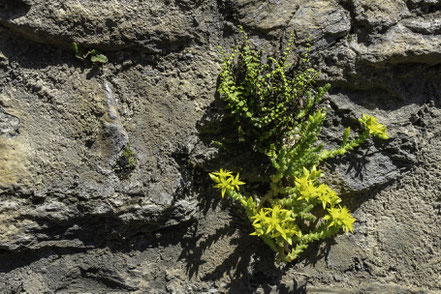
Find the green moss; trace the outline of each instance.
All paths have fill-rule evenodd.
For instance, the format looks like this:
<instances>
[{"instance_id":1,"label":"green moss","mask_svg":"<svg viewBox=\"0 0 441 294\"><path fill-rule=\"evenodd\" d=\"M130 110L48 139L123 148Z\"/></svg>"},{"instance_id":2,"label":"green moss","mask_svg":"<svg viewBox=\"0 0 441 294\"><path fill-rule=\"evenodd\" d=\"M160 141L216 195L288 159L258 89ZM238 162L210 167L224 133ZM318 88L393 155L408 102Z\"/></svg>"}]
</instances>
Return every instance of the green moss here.
<instances>
[{"instance_id":1,"label":"green moss","mask_svg":"<svg viewBox=\"0 0 441 294\"><path fill-rule=\"evenodd\" d=\"M121 149L122 153L121 154L113 166L113 169L117 175L120 179L127 179L136 167L137 161L135 153L131 150L130 145L131 144L127 144L126 146Z\"/></svg>"}]
</instances>

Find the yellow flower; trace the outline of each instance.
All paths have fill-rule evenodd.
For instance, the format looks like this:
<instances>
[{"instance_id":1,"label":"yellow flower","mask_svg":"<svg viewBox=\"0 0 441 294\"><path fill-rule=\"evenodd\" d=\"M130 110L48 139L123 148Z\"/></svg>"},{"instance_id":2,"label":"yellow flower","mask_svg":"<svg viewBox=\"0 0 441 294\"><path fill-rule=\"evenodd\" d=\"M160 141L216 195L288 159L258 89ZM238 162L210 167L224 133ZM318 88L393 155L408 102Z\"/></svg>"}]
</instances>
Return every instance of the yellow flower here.
<instances>
[{"instance_id":1,"label":"yellow flower","mask_svg":"<svg viewBox=\"0 0 441 294\"><path fill-rule=\"evenodd\" d=\"M210 178L216 183L214 187L220 190L223 198L227 190L233 190L236 188L238 192L239 190L239 185L244 185L245 183L241 181L240 182L239 175L238 173L235 178L231 172L226 170L221 169L217 172L215 172L209 173Z\"/></svg>"},{"instance_id":2,"label":"yellow flower","mask_svg":"<svg viewBox=\"0 0 441 294\"><path fill-rule=\"evenodd\" d=\"M327 220L331 220L331 222L328 226L328 227L335 226L339 228L343 228L343 229L346 233L350 230L353 234L353 223L354 223L356 219L350 214L349 210L345 207L340 207L340 205L337 209L332 207L328 209L329 214L322 219Z\"/></svg>"},{"instance_id":3,"label":"yellow flower","mask_svg":"<svg viewBox=\"0 0 441 294\"><path fill-rule=\"evenodd\" d=\"M214 174L216 173L209 173L210 178L215 182L218 183L220 183L220 179L219 177Z\"/></svg>"},{"instance_id":4,"label":"yellow flower","mask_svg":"<svg viewBox=\"0 0 441 294\"><path fill-rule=\"evenodd\" d=\"M317 198L318 194L317 193L317 189L314 184L315 183L315 179L320 176L321 171L319 170L317 171L315 165L311 170L311 172L305 168L303 168L303 172L304 170L303 176L299 178L295 178L295 185L300 193L300 195L297 199L299 200L304 199L309 203L310 199Z\"/></svg>"},{"instance_id":5,"label":"yellow flower","mask_svg":"<svg viewBox=\"0 0 441 294\"><path fill-rule=\"evenodd\" d=\"M324 210L329 203L332 208L335 204L337 204L341 202L340 196L339 198L335 191L328 186L324 184L322 184L317 188L318 198L322 203L323 207Z\"/></svg>"},{"instance_id":6,"label":"yellow flower","mask_svg":"<svg viewBox=\"0 0 441 294\"><path fill-rule=\"evenodd\" d=\"M211 174L218 176L220 178L226 178L232 176L232 172L231 172L227 170L220 169L219 172L214 172Z\"/></svg>"},{"instance_id":7,"label":"yellow flower","mask_svg":"<svg viewBox=\"0 0 441 294\"><path fill-rule=\"evenodd\" d=\"M308 202L312 199L316 198L318 194L317 193L316 188L312 182L305 182L307 183L303 185L298 187L300 192L300 197L296 198L299 200L304 199Z\"/></svg>"},{"instance_id":8,"label":"yellow flower","mask_svg":"<svg viewBox=\"0 0 441 294\"><path fill-rule=\"evenodd\" d=\"M255 232L251 233L251 235L258 235L256 236L266 235L272 238L276 238L281 237L290 244L292 244L292 237L297 234L298 229L294 222L294 219L291 217L292 211L284 209L282 209L277 205L271 208L266 208L262 209L251 218L255 221L251 224L255 227Z\"/></svg>"},{"instance_id":9,"label":"yellow flower","mask_svg":"<svg viewBox=\"0 0 441 294\"><path fill-rule=\"evenodd\" d=\"M388 134L386 132L386 126L383 125L377 122L375 117L370 116L365 114L362 114L362 118L359 119L359 122L363 124L369 131L369 135L370 134L377 137L381 139L388 139L390 138Z\"/></svg>"},{"instance_id":10,"label":"yellow flower","mask_svg":"<svg viewBox=\"0 0 441 294\"><path fill-rule=\"evenodd\" d=\"M218 184L214 185L214 187L220 190L221 190L222 198L224 197L226 191L229 190L233 190L234 188L231 184L231 178L226 179L224 178L220 178L220 182Z\"/></svg>"},{"instance_id":11,"label":"yellow flower","mask_svg":"<svg viewBox=\"0 0 441 294\"><path fill-rule=\"evenodd\" d=\"M238 172L236 176L234 179L231 175L231 185L237 189L238 192L239 190L239 185L244 185L245 183L241 181L240 181L239 177L239 173Z\"/></svg>"}]
</instances>

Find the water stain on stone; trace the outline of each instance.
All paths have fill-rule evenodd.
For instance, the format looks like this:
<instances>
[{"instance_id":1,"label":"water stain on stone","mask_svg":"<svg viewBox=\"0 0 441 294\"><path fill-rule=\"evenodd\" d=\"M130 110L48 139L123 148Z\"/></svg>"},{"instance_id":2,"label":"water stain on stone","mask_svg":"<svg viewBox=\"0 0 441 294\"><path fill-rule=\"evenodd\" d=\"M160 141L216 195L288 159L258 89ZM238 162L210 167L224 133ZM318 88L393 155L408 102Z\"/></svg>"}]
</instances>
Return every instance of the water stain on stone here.
<instances>
[{"instance_id":1,"label":"water stain on stone","mask_svg":"<svg viewBox=\"0 0 441 294\"><path fill-rule=\"evenodd\" d=\"M1 108L0 110L0 138L4 137L9 138L11 138L19 135L20 123L20 119L17 117L6 112L4 112Z\"/></svg>"},{"instance_id":2,"label":"water stain on stone","mask_svg":"<svg viewBox=\"0 0 441 294\"><path fill-rule=\"evenodd\" d=\"M18 140L18 138L11 139L11 138L0 138L0 187L6 187L18 183L21 179L26 178L28 174L27 163L28 152L27 151L25 145Z\"/></svg>"}]
</instances>

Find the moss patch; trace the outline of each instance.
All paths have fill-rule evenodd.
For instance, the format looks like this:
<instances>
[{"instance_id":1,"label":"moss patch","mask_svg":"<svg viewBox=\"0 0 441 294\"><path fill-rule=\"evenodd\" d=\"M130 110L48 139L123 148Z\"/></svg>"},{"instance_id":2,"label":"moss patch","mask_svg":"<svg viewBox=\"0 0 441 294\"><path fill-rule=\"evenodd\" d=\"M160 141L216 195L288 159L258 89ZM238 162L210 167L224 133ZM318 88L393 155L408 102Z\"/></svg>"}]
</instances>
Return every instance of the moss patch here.
<instances>
[{"instance_id":1,"label":"moss patch","mask_svg":"<svg viewBox=\"0 0 441 294\"><path fill-rule=\"evenodd\" d=\"M120 179L125 179L129 178L130 174L135 170L137 161L135 153L131 150L130 145L131 144L127 144L126 146L121 149L121 154L113 166L113 169L117 175Z\"/></svg>"}]
</instances>

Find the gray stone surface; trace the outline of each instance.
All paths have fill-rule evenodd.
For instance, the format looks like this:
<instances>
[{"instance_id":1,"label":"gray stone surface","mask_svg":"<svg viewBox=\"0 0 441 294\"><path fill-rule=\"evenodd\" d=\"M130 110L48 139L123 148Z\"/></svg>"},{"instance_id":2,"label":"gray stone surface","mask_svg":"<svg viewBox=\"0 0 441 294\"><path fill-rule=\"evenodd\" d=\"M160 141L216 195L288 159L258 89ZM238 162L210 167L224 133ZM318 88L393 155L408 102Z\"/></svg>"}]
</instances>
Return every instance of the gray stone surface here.
<instances>
[{"instance_id":1,"label":"gray stone surface","mask_svg":"<svg viewBox=\"0 0 441 294\"><path fill-rule=\"evenodd\" d=\"M441 287L441 47L441 1L429 0L350 0L330 1L238 0L84 1L0 0L0 293L403 293L441 293ZM333 86L329 95L329 116L322 139L330 146L337 144L345 125L357 129L357 118L363 113L373 114L388 127L392 138L387 142L372 141L356 152L325 164L325 180L338 190L357 219L354 235L341 235L322 243L313 244L295 263L285 266L275 266L273 253L259 239L249 235L251 229L240 208L216 195L206 173L223 166L239 171L247 182L261 179L253 170L263 163L251 153L232 158L210 145L210 141L230 130L216 92L221 56L218 45L229 51L239 38L235 27L241 23L256 44L269 49L286 39L293 29L300 44L310 38L313 46L312 60L321 70L320 82L331 82ZM84 47L101 49L110 62L99 68L75 58L71 48L72 41ZM114 165L128 143L136 158L136 167L126 179L117 176Z\"/></svg>"}]
</instances>

